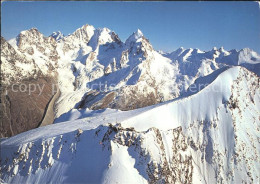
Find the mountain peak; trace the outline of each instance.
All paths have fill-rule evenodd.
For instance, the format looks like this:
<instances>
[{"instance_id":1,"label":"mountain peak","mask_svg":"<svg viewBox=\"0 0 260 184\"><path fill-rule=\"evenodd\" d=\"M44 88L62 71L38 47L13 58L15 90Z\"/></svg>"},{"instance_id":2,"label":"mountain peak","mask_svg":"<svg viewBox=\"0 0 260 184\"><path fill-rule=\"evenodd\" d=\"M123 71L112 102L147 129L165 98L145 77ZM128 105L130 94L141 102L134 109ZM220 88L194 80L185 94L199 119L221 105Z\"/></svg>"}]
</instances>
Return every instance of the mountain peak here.
<instances>
[{"instance_id":1,"label":"mountain peak","mask_svg":"<svg viewBox=\"0 0 260 184\"><path fill-rule=\"evenodd\" d=\"M140 29L136 29L138 30L136 31L126 40L126 44L129 43L134 42L138 42L141 38L145 37L144 36L141 30Z\"/></svg>"},{"instance_id":2,"label":"mountain peak","mask_svg":"<svg viewBox=\"0 0 260 184\"><path fill-rule=\"evenodd\" d=\"M45 36L40 32L39 32L37 28L32 28L30 29L19 32L21 33L17 35L16 39L18 42L16 43L20 43L20 42L25 39L26 41L26 39L33 40L38 40L43 38Z\"/></svg>"},{"instance_id":3,"label":"mountain peak","mask_svg":"<svg viewBox=\"0 0 260 184\"><path fill-rule=\"evenodd\" d=\"M102 32L111 32L111 30L109 28L106 27L98 29Z\"/></svg>"},{"instance_id":4,"label":"mountain peak","mask_svg":"<svg viewBox=\"0 0 260 184\"><path fill-rule=\"evenodd\" d=\"M55 31L57 32L53 32L52 34L62 34L61 31Z\"/></svg>"},{"instance_id":5,"label":"mountain peak","mask_svg":"<svg viewBox=\"0 0 260 184\"><path fill-rule=\"evenodd\" d=\"M83 25L81 28L77 28L82 30L83 28L85 30L89 28L94 28L94 26L87 24Z\"/></svg>"},{"instance_id":6,"label":"mountain peak","mask_svg":"<svg viewBox=\"0 0 260 184\"><path fill-rule=\"evenodd\" d=\"M38 29L33 27L33 28L26 30L20 32L20 34L35 33L33 32L39 33Z\"/></svg>"},{"instance_id":7,"label":"mountain peak","mask_svg":"<svg viewBox=\"0 0 260 184\"><path fill-rule=\"evenodd\" d=\"M57 41L60 40L64 38L64 34L63 34L59 31L55 32L54 32L49 36L52 37Z\"/></svg>"},{"instance_id":8,"label":"mountain peak","mask_svg":"<svg viewBox=\"0 0 260 184\"><path fill-rule=\"evenodd\" d=\"M142 37L143 35L142 31L140 29L136 29L138 30L134 33L137 37Z\"/></svg>"},{"instance_id":9,"label":"mountain peak","mask_svg":"<svg viewBox=\"0 0 260 184\"><path fill-rule=\"evenodd\" d=\"M213 51L217 51L218 50L217 47L213 47L212 50Z\"/></svg>"},{"instance_id":10,"label":"mountain peak","mask_svg":"<svg viewBox=\"0 0 260 184\"><path fill-rule=\"evenodd\" d=\"M140 29L136 29L138 30L136 31L131 35L134 36L135 39L137 40L143 37L144 36L141 30Z\"/></svg>"},{"instance_id":11,"label":"mountain peak","mask_svg":"<svg viewBox=\"0 0 260 184\"><path fill-rule=\"evenodd\" d=\"M76 37L76 38L85 42L88 42L93 35L95 30L95 29L92 25L86 24L84 25L80 28L79 28L74 32L70 35L67 36L72 37L70 36L75 37Z\"/></svg>"}]
</instances>

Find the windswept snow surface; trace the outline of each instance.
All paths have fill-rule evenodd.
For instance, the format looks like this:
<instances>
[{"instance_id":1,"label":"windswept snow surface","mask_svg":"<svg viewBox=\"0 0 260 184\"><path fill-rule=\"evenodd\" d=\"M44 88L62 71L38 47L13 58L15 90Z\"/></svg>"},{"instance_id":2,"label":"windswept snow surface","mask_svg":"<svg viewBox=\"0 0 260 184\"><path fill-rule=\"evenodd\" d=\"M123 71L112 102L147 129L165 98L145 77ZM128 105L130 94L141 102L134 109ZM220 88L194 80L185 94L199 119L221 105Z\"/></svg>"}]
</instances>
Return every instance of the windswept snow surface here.
<instances>
[{"instance_id":1,"label":"windswept snow surface","mask_svg":"<svg viewBox=\"0 0 260 184\"><path fill-rule=\"evenodd\" d=\"M114 183L241 183L255 183L259 182L260 158L259 132L260 118L260 104L259 79L256 75L242 67L238 66L215 71L210 75L196 80L194 90L190 87L187 93L174 100L151 106L130 111L123 111L108 109L94 111L87 109L74 109L56 119L57 123L29 131L10 138L1 140L1 178L3 182L14 183ZM203 89L198 86L204 84Z\"/></svg>"}]
</instances>

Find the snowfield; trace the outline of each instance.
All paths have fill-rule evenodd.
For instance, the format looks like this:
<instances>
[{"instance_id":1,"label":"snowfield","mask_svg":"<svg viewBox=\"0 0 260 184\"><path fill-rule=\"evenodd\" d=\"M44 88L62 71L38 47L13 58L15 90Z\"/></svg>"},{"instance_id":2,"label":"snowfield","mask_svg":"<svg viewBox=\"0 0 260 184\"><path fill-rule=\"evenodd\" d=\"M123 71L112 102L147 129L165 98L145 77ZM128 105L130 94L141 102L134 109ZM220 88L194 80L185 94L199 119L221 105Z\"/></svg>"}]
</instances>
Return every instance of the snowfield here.
<instances>
[{"instance_id":1,"label":"snowfield","mask_svg":"<svg viewBox=\"0 0 260 184\"><path fill-rule=\"evenodd\" d=\"M259 77L243 67L237 66L222 68L206 76L198 78L195 82L193 88L190 88L178 98L155 105L129 111L122 111L108 108L99 110L81 109L72 109L55 120L55 124L28 131L1 141L1 176L2 182L13 183L211 183L255 183L259 182L260 158L259 128L260 124L260 104ZM204 88L198 87L204 83Z\"/></svg>"}]
</instances>

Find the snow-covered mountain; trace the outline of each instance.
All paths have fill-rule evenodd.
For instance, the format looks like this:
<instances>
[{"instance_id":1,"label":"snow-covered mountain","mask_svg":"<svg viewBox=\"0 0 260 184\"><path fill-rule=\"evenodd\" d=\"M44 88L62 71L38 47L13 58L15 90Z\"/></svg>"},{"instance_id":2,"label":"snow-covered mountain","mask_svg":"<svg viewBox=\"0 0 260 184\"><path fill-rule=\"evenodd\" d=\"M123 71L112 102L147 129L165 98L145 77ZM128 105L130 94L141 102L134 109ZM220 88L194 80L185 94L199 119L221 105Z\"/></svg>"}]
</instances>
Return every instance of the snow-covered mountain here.
<instances>
[{"instance_id":1,"label":"snow-covered mountain","mask_svg":"<svg viewBox=\"0 0 260 184\"><path fill-rule=\"evenodd\" d=\"M56 106L56 118L74 108L85 108L94 109L111 108L125 110L134 109L151 105L176 98L186 91L189 86L194 83L197 78L208 75L214 71L227 66L243 66L259 75L260 67L260 56L255 52L249 49L225 51L223 47L219 49L214 48L210 51L201 51L198 49L188 49L180 48L169 54L161 54L154 50L148 39L147 39L139 29L134 33L124 42L121 41L117 34L107 28L97 29L90 25L85 25L66 37L60 32L53 33L50 37L45 37L35 28L26 31L22 31L16 38L9 41L17 52L25 54L27 58L34 59L37 65L45 75L54 70L58 73L58 85L61 91L61 95Z\"/></svg>"},{"instance_id":2,"label":"snow-covered mountain","mask_svg":"<svg viewBox=\"0 0 260 184\"><path fill-rule=\"evenodd\" d=\"M1 96L0 133L0 137L8 137L38 127L45 115L45 110L53 96L52 83L55 83L57 74L54 70L56 62L54 61L50 61L46 56L42 58L35 58L28 54L24 45L27 45L24 35L18 38L22 39L20 46L22 50L25 49L24 53L14 48L1 36ZM37 45L31 44L32 52L36 53ZM43 44L38 43L38 47Z\"/></svg>"},{"instance_id":3,"label":"snow-covered mountain","mask_svg":"<svg viewBox=\"0 0 260 184\"><path fill-rule=\"evenodd\" d=\"M260 113L260 97L259 86L260 56L254 51L247 48L238 51L234 50L226 51L223 47L205 51L180 48L170 53L157 52L139 29L123 42L115 32L107 28L95 28L90 25L85 25L65 37L60 31L46 37L35 28L23 31L15 38L8 41L1 37L1 75L2 81L1 106L2 110L0 128L1 137L14 136L1 139L1 182L14 183L159 183L255 183L259 181L260 159L259 137ZM11 90L14 83L18 88L19 84L45 86L39 96L37 89L31 96L26 93L16 93ZM52 123L55 118L54 124L36 129L36 127ZM58 87L53 94L53 86Z\"/></svg>"},{"instance_id":4,"label":"snow-covered mountain","mask_svg":"<svg viewBox=\"0 0 260 184\"><path fill-rule=\"evenodd\" d=\"M225 66L242 65L259 75L260 57L257 53L248 49L244 49L238 52L232 51L226 51L222 48L218 50L214 49L207 52L203 52L198 49L186 49L181 48L169 55L162 55L155 51L150 43L139 29L134 33L123 43L115 33L106 28L102 29L96 29L92 26L86 25L77 30L72 34L64 38L65 41L58 41L58 50L61 60L59 70L61 75L60 86L63 95L57 104L58 108L57 117L75 107L80 108L100 109L106 107L124 110L128 110L143 107L176 98L182 94L197 78L208 75L214 71ZM69 99L71 102L72 106L65 105ZM70 80L63 81L70 76Z\"/></svg>"},{"instance_id":5,"label":"snow-covered mountain","mask_svg":"<svg viewBox=\"0 0 260 184\"><path fill-rule=\"evenodd\" d=\"M193 91L191 87L183 96L171 101L131 111L124 111L109 109L102 110L74 109L56 120L63 122L32 130L1 141L1 178L3 182L14 183L126 183L255 183L259 181L260 158L259 127L260 123L259 114L260 104L259 77L243 67L238 66L223 68L196 80ZM202 84L206 85L203 89L199 88Z\"/></svg>"}]
</instances>

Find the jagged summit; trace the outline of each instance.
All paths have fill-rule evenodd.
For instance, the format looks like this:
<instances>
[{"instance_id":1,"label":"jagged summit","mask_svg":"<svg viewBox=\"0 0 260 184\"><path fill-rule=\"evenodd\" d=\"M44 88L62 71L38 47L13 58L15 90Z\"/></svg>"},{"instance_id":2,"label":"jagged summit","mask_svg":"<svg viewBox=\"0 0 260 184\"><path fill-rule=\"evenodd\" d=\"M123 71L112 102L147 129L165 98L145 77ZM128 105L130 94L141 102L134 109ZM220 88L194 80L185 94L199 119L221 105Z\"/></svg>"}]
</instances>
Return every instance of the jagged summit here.
<instances>
[{"instance_id":1,"label":"jagged summit","mask_svg":"<svg viewBox=\"0 0 260 184\"><path fill-rule=\"evenodd\" d=\"M224 47L222 46L217 50L221 51L225 51Z\"/></svg>"},{"instance_id":2,"label":"jagged summit","mask_svg":"<svg viewBox=\"0 0 260 184\"><path fill-rule=\"evenodd\" d=\"M136 32L134 32L134 34L136 39L138 39L142 37L143 35L142 31L139 29L138 28Z\"/></svg>"},{"instance_id":3,"label":"jagged summit","mask_svg":"<svg viewBox=\"0 0 260 184\"><path fill-rule=\"evenodd\" d=\"M49 36L52 37L57 41L58 41L64 38L64 34L61 33L61 31L56 31L58 32L54 32Z\"/></svg>"},{"instance_id":4,"label":"jagged summit","mask_svg":"<svg viewBox=\"0 0 260 184\"><path fill-rule=\"evenodd\" d=\"M23 38L27 38L28 40L28 42L31 38L35 39L36 38L38 39L40 37L44 37L44 35L36 28L32 28L30 29L19 32L21 33L17 35L16 40L19 41L23 36Z\"/></svg>"},{"instance_id":5,"label":"jagged summit","mask_svg":"<svg viewBox=\"0 0 260 184\"><path fill-rule=\"evenodd\" d=\"M95 29L93 25L87 24L84 25L76 30L75 32L79 30L86 30L91 29Z\"/></svg>"},{"instance_id":6,"label":"jagged summit","mask_svg":"<svg viewBox=\"0 0 260 184\"><path fill-rule=\"evenodd\" d=\"M91 25L85 24L87 25L84 25L80 28L79 28L74 32L70 35L65 38L66 39L68 39L72 41L72 43L74 38L75 40L75 38L82 41L87 42L88 42L93 35L95 30L95 28Z\"/></svg>"},{"instance_id":7,"label":"jagged summit","mask_svg":"<svg viewBox=\"0 0 260 184\"><path fill-rule=\"evenodd\" d=\"M28 32L39 32L37 28L34 27L30 28L31 29L21 31L20 34L26 34Z\"/></svg>"},{"instance_id":8,"label":"jagged summit","mask_svg":"<svg viewBox=\"0 0 260 184\"><path fill-rule=\"evenodd\" d=\"M136 29L138 30L136 31L131 35L129 37L126 41L126 44L133 42L137 42L141 40L144 36L141 30L140 29Z\"/></svg>"}]
</instances>

